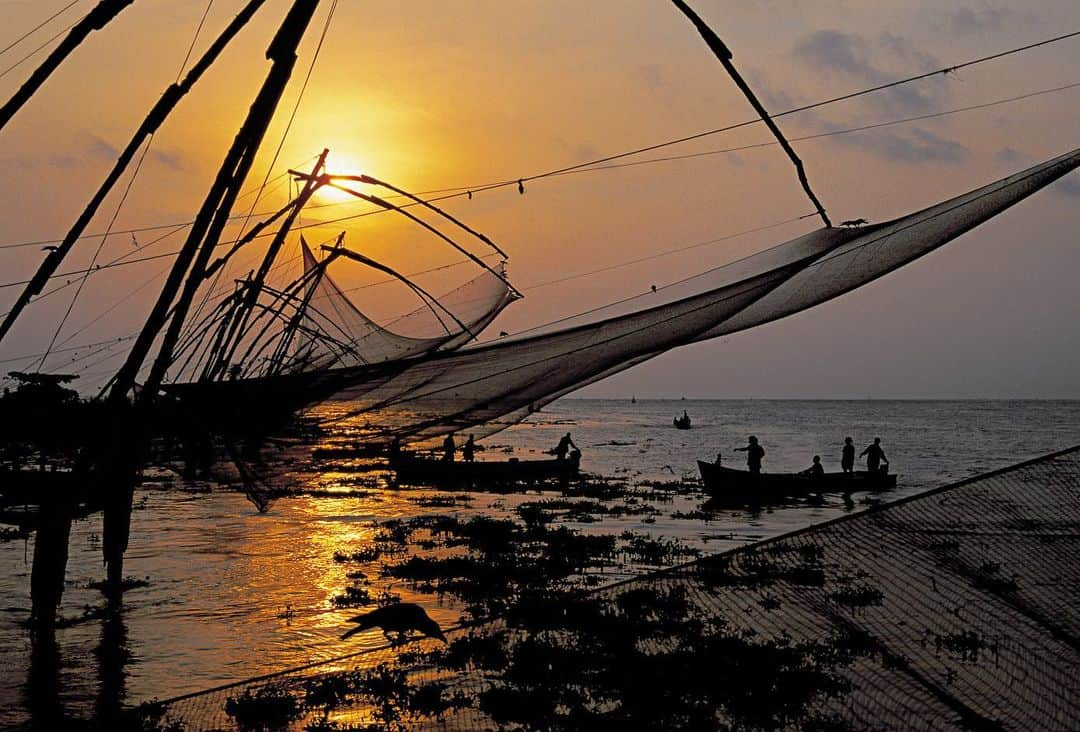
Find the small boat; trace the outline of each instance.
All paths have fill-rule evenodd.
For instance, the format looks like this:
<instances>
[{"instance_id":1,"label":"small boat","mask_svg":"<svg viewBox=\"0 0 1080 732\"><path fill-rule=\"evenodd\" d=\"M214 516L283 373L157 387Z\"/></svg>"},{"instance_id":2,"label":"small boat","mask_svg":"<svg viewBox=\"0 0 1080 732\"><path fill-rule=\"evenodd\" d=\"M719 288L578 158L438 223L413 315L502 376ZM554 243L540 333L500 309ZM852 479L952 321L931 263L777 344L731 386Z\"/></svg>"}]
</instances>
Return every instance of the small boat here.
<instances>
[{"instance_id":1,"label":"small boat","mask_svg":"<svg viewBox=\"0 0 1080 732\"><path fill-rule=\"evenodd\" d=\"M850 493L858 491L878 491L896 488L897 475L882 472L874 473L859 471L852 473L826 473L816 476L803 473L753 473L699 460L698 467L706 490L715 500L764 501L829 492L834 493Z\"/></svg>"},{"instance_id":2,"label":"small boat","mask_svg":"<svg viewBox=\"0 0 1080 732\"><path fill-rule=\"evenodd\" d=\"M691 418L685 413L680 417L675 417L673 420L673 424L676 429L687 430L691 429Z\"/></svg>"},{"instance_id":3,"label":"small boat","mask_svg":"<svg viewBox=\"0 0 1080 732\"><path fill-rule=\"evenodd\" d=\"M580 453L574 449L566 459L545 459L523 460L514 458L504 461L449 461L404 453L400 453L390 459L390 467L395 471L399 481L408 482L439 483L488 482L492 483L533 482L551 479L568 479L579 475Z\"/></svg>"}]
</instances>

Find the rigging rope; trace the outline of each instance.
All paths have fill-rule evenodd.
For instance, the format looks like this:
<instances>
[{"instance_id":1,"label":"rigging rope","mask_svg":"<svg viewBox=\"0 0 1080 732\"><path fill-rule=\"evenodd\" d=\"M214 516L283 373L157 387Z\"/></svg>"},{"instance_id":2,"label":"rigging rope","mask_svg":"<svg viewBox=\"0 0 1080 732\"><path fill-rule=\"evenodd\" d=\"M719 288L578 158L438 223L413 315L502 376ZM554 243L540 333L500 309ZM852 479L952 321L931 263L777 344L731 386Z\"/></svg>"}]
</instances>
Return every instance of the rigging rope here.
<instances>
[{"instance_id":1,"label":"rigging rope","mask_svg":"<svg viewBox=\"0 0 1080 732\"><path fill-rule=\"evenodd\" d=\"M337 0L333 0L320 37L305 77L285 128L262 182L240 228L237 240L242 238L267 185L271 178L271 174L278 160L296 117L325 40L337 6ZM202 312L220 280L228 271L230 263L226 262L224 266L216 272L213 281L195 310L192 319L196 320ZM184 332L188 332L189 323Z\"/></svg>"},{"instance_id":2,"label":"rigging rope","mask_svg":"<svg viewBox=\"0 0 1080 732\"><path fill-rule=\"evenodd\" d=\"M76 21L63 29L51 37L12 65L0 72L0 80L21 65L35 56L63 35L73 29L81 21Z\"/></svg>"},{"instance_id":3,"label":"rigging rope","mask_svg":"<svg viewBox=\"0 0 1080 732\"><path fill-rule=\"evenodd\" d=\"M1080 81L1068 84L963 107L893 120L792 138L796 141L812 140L876 129L989 108L1080 87ZM675 156L668 156L595 167L578 166L548 175L552 177L625 168L643 165L684 160L777 145L775 140L745 145L704 151ZM101 269L140 263L172 256L175 251L128 260L132 253L144 250L189 226L190 222L180 223L115 231L113 235L119 235L173 228L170 232L107 264L101 265ZM463 186L423 191L416 195L451 193L427 200L440 201L464 195L466 191L479 192L517 183L516 179L507 183L492 183L481 186ZM383 213L381 208L347 216L293 227L298 230L320 227ZM0 245L0 249L40 245L60 240L38 240ZM54 275L53 280L82 274L85 270L75 270ZM0 289L27 284L28 280L0 283ZM311 206L310 208L346 205L354 203L348 202ZM234 244L236 239L220 242L221 246ZM55 289L38 296L39 300L56 291ZM420 274L434 270L425 270L414 274ZM410 207L409 203L400 208Z\"/></svg>"},{"instance_id":4,"label":"rigging rope","mask_svg":"<svg viewBox=\"0 0 1080 732\"><path fill-rule=\"evenodd\" d=\"M151 133L148 138L107 227L91 260L90 266L83 275L70 302L36 368L41 370L70 315L100 255L123 208L148 154L152 148L156 133ZM179 83L196 44L214 0L210 0L195 30L190 44L177 72L175 83Z\"/></svg>"},{"instance_id":5,"label":"rigging rope","mask_svg":"<svg viewBox=\"0 0 1080 732\"><path fill-rule=\"evenodd\" d=\"M13 41L7 46L0 50L0 57L49 23L64 13L79 2L81 0L73 0L33 28L22 35Z\"/></svg>"},{"instance_id":6,"label":"rigging rope","mask_svg":"<svg viewBox=\"0 0 1080 732\"><path fill-rule=\"evenodd\" d=\"M130 177L118 204L91 260L90 265L83 274L73 296L50 341L49 345L37 365L37 370L42 370L45 362L58 337L73 309L90 275L94 272L97 260L124 205L149 151L153 143L154 135L150 134Z\"/></svg>"},{"instance_id":7,"label":"rigging rope","mask_svg":"<svg viewBox=\"0 0 1080 732\"><path fill-rule=\"evenodd\" d=\"M733 124L575 164L525 177L508 179L479 186L466 186L422 191L417 195L425 195L452 192L458 196L510 186L516 186L520 180L526 182L559 175L608 162L699 139L759 123L759 119ZM794 108L771 115L774 119L818 108L939 75L949 74L958 70L1080 36L1079 30L1033 43L905 78ZM56 243L58 239L0 244L0 249ZM171 224L117 231L117 234L134 233L191 224L187 221L183 224ZM1033 93L1040 94L1070 88L1074 85ZM338 202L310 207L317 208L344 205ZM321 223L336 223L354 217L346 217ZM454 196L446 196L428 201L440 201ZM1010 100L1002 100L995 103L1004 103Z\"/></svg>"}]
</instances>

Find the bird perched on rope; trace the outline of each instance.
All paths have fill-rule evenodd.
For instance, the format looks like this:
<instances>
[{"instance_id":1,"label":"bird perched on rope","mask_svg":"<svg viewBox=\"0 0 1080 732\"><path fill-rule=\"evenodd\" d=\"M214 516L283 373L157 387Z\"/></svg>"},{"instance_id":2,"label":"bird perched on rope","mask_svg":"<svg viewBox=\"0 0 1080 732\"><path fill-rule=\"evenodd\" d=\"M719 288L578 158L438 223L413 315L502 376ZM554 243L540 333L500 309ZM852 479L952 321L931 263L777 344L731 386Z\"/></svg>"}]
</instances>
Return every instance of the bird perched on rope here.
<instances>
[{"instance_id":1,"label":"bird perched on rope","mask_svg":"<svg viewBox=\"0 0 1080 732\"><path fill-rule=\"evenodd\" d=\"M396 603L350 618L348 622L357 623L356 627L349 630L341 636L342 640L362 631L377 627L382 629L383 633L392 644L405 642L411 631L419 632L425 637L435 638L447 642L438 623L431 619L420 605L412 603Z\"/></svg>"}]
</instances>

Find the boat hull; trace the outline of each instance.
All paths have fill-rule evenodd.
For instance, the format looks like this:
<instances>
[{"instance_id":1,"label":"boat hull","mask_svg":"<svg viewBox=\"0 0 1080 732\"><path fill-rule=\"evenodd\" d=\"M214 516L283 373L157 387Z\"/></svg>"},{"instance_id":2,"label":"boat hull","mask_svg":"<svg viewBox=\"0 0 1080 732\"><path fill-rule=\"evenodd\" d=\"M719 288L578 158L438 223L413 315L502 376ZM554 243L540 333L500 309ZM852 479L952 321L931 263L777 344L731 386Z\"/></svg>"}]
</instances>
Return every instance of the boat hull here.
<instances>
[{"instance_id":1,"label":"boat hull","mask_svg":"<svg viewBox=\"0 0 1080 732\"><path fill-rule=\"evenodd\" d=\"M864 471L849 473L828 473L818 476L796 473L765 473L755 474L699 460L698 465L705 489L714 500L773 500L828 492L833 493L850 493L860 491L879 491L895 488L897 479L896 474L872 473Z\"/></svg>"},{"instance_id":2,"label":"boat hull","mask_svg":"<svg viewBox=\"0 0 1080 732\"><path fill-rule=\"evenodd\" d=\"M448 483L496 483L531 482L554 479L568 479L579 475L580 456L573 455L563 460L553 459L525 460L511 459L504 461L449 462L442 460L425 458L412 455L401 455L391 460L390 466L395 472L399 481L443 484Z\"/></svg>"}]
</instances>

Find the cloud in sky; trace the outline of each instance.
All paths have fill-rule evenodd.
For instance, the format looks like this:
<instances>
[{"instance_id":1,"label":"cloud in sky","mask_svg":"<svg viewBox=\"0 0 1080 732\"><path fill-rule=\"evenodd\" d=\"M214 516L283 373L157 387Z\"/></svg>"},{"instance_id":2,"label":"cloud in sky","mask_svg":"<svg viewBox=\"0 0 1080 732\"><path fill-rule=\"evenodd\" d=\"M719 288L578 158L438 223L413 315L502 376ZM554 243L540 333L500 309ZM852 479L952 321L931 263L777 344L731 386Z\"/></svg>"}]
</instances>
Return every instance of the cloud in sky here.
<instances>
[{"instance_id":1,"label":"cloud in sky","mask_svg":"<svg viewBox=\"0 0 1080 732\"><path fill-rule=\"evenodd\" d=\"M186 167L183 155L177 151L168 151L152 148L147 155L147 159L174 171L183 171ZM87 153L95 157L115 160L121 155L121 150L97 135L89 135L85 147Z\"/></svg>"},{"instance_id":2,"label":"cloud in sky","mask_svg":"<svg viewBox=\"0 0 1080 732\"><path fill-rule=\"evenodd\" d=\"M1008 24L1017 20L1017 14L1007 8L996 8L988 6L978 9L973 9L965 7L946 13L948 28L955 34L971 34L986 31L995 31L1004 28Z\"/></svg>"},{"instance_id":3,"label":"cloud in sky","mask_svg":"<svg viewBox=\"0 0 1080 732\"><path fill-rule=\"evenodd\" d=\"M915 127L907 131L874 131L868 134L841 135L830 139L842 144L857 146L887 161L913 164L924 163L936 163L948 165L959 165L968 159L971 153L970 149L962 143L945 138L935 133L920 127Z\"/></svg>"},{"instance_id":4,"label":"cloud in sky","mask_svg":"<svg viewBox=\"0 0 1080 732\"><path fill-rule=\"evenodd\" d=\"M903 36L883 31L873 42L861 34L830 30L820 30L803 37L796 42L793 53L798 60L817 70L830 74L840 74L870 85L885 84L912 74L930 71L943 65L934 55L919 50ZM894 115L925 112L939 107L947 93L947 86L932 83L896 87L870 97L864 102L883 112Z\"/></svg>"}]
</instances>

